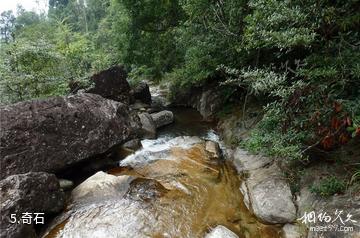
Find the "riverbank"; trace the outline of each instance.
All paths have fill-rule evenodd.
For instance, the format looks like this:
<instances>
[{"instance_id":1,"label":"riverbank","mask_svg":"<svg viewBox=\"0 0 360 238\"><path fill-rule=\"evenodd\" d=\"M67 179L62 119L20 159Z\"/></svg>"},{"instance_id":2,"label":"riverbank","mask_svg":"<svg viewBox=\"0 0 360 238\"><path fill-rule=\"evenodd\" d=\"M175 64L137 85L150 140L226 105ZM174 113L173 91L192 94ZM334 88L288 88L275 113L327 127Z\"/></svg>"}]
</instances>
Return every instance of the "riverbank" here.
<instances>
[{"instance_id":1,"label":"riverbank","mask_svg":"<svg viewBox=\"0 0 360 238\"><path fill-rule=\"evenodd\" d=\"M354 238L360 236L360 228L357 222L360 218L360 192L359 184L354 182L354 167L358 166L360 155L360 141L358 137L353 139L350 143L337 150L324 154L312 154L310 160L304 163L279 157L270 157L256 151L248 152L243 142L247 139L262 117L262 106L253 98L247 98L247 101L235 100L226 102L213 100L219 96L220 89L213 85L208 87L196 88L184 93L182 97L177 97L176 103L182 106L181 100L188 102L188 106L195 108L201 112L203 116L208 116L217 122L217 129L229 152L238 172L244 178L240 188L244 198L245 204L259 219L266 223L283 224L283 237L299 238L304 237L339 237ZM306 220L308 214L316 216L313 220ZM349 217L353 218L345 222L339 219L339 211L344 221ZM323 215L328 215L328 220L320 219ZM200 108L199 103L198 98L202 99Z\"/></svg>"}]
</instances>

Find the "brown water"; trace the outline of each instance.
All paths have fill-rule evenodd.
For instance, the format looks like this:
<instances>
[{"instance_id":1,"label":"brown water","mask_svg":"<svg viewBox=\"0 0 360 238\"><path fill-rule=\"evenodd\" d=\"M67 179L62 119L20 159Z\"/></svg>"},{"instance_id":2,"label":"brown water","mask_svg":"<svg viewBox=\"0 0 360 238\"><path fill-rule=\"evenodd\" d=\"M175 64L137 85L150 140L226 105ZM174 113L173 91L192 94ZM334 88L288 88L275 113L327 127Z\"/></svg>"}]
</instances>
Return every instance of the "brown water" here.
<instances>
[{"instance_id":1,"label":"brown water","mask_svg":"<svg viewBox=\"0 0 360 238\"><path fill-rule=\"evenodd\" d=\"M203 238L210 230L218 225L222 225L233 231L241 238L273 238L280 237L278 227L262 224L249 212L243 202L243 197L240 191L240 178L233 166L228 160L218 158L207 150L205 141L197 137L182 137L172 138L179 135L195 135L214 138L214 132L210 130L212 125L201 122L201 117L192 110L184 111L179 110L176 115L178 123L163 130L157 140L146 140L142 142L144 148L122 161L118 167L112 169L107 172L120 178L130 175L132 179L122 185L120 190L127 189L125 195L107 195L108 191L104 191L103 196L97 196L91 203L87 202L77 208L69 208L69 212L64 214L45 237L129 237L133 238L142 237L165 238L169 237L190 238ZM95 192L91 192L88 196L94 196Z\"/></svg>"},{"instance_id":2,"label":"brown water","mask_svg":"<svg viewBox=\"0 0 360 238\"><path fill-rule=\"evenodd\" d=\"M156 225L159 229L159 236L152 237L165 237L160 235L165 233L172 234L168 237L203 237L209 230L217 225L223 225L233 231L240 237L258 237L271 238L280 237L278 233L279 229L274 226L268 226L258 222L254 216L248 211L243 202L243 197L239 189L240 185L239 176L230 162L223 160L213 159L209 159L207 153L202 144L198 144L189 149L178 147L171 148L170 157L181 158L180 162L176 160L158 160L145 166L135 166L135 168L125 167L121 167L113 169L109 173L117 175L131 175L154 179L159 182L171 192L166 193L154 206L153 212L160 218Z\"/></svg>"}]
</instances>

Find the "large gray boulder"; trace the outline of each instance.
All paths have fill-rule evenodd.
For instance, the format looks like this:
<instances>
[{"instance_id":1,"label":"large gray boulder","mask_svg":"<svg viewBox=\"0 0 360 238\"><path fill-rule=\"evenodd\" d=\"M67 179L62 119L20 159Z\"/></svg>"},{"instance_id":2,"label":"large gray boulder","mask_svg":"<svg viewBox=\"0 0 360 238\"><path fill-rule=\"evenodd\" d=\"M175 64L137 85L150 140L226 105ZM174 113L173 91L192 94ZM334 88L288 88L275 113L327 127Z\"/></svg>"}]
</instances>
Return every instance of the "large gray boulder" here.
<instances>
[{"instance_id":1,"label":"large gray boulder","mask_svg":"<svg viewBox=\"0 0 360 238\"><path fill-rule=\"evenodd\" d=\"M288 184L282 176L281 172L277 166L274 163L271 167L249 172L250 176L247 181L247 186L252 207L255 215L262 220L267 223L277 224L278 223L292 223L296 218L296 209L292 199L292 195Z\"/></svg>"},{"instance_id":2,"label":"large gray boulder","mask_svg":"<svg viewBox=\"0 0 360 238\"><path fill-rule=\"evenodd\" d=\"M150 223L156 230L156 220L148 204L154 202L167 191L160 183L155 180L135 177L126 175L117 176L108 174L103 172L98 172L76 187L71 193L67 210L55 218L53 222L49 224L48 228L41 237L46 237L51 233L55 237L117 237L121 238L130 237L136 237L140 238L145 237L143 228ZM59 223L65 223L64 229L58 232L54 232Z\"/></svg>"},{"instance_id":3,"label":"large gray boulder","mask_svg":"<svg viewBox=\"0 0 360 238\"><path fill-rule=\"evenodd\" d=\"M30 173L10 176L5 179L0 181L1 204L0 209L1 221L0 237L15 238L32 237L36 237L35 231L32 224L23 224L20 222L11 223L11 214L15 214L17 221L21 221L22 213L28 212L33 217L36 215L33 213L43 213L48 214L60 212L64 206L65 197L60 188L59 183L55 175L39 172L32 172Z\"/></svg>"},{"instance_id":4,"label":"large gray boulder","mask_svg":"<svg viewBox=\"0 0 360 238\"><path fill-rule=\"evenodd\" d=\"M80 94L64 97L55 97L42 100L27 101L0 107L1 128L0 137L1 145L0 149L1 157L0 179L10 175L24 173L31 171L41 171L55 173L63 170L77 163L105 152L115 145L125 142L135 134L137 123L133 116L129 115L128 107L121 103L105 99L99 95L89 94Z\"/></svg>"},{"instance_id":5,"label":"large gray boulder","mask_svg":"<svg viewBox=\"0 0 360 238\"><path fill-rule=\"evenodd\" d=\"M140 120L141 126L141 135L143 138L150 139L156 138L156 126L151 115L148 113L141 113L138 115Z\"/></svg>"},{"instance_id":6,"label":"large gray boulder","mask_svg":"<svg viewBox=\"0 0 360 238\"><path fill-rule=\"evenodd\" d=\"M239 173L245 173L248 175L247 179L243 183L240 189L244 195L244 200L247 206L251 208L256 216L266 223L275 224L282 224L295 222L296 216L296 208L293 202L290 187L282 175L282 173L277 164L270 159L266 157L258 155L252 155L238 148L234 154L234 163Z\"/></svg>"},{"instance_id":7,"label":"large gray boulder","mask_svg":"<svg viewBox=\"0 0 360 238\"><path fill-rule=\"evenodd\" d=\"M152 113L151 116L155 124L156 128L159 128L172 123L174 122L174 116L172 112L170 111L165 110L157 113Z\"/></svg>"}]
</instances>

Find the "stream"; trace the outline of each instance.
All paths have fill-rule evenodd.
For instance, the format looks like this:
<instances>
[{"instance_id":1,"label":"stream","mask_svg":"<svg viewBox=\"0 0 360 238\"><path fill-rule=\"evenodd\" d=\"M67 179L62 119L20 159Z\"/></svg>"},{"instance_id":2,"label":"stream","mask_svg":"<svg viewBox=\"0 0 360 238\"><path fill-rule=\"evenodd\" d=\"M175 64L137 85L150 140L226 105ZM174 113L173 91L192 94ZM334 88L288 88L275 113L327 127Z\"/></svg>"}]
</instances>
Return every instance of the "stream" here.
<instances>
[{"instance_id":1,"label":"stream","mask_svg":"<svg viewBox=\"0 0 360 238\"><path fill-rule=\"evenodd\" d=\"M241 181L232 163L227 159L218 136L214 130L214 124L203 121L199 113L192 109L178 108L173 110L175 117L175 123L162 129L158 133L158 138L154 140L143 140L141 149L119 161L119 166L111 169L106 173L100 172L89 178L73 190L65 212L54 219L42 236L47 238L58 237L86 237L97 238L104 237L135 238L139 237L168 238L172 237L191 238L204 237L214 228L219 225L225 226L240 237L254 237L273 238L280 237L278 227L260 223L247 209L243 201L243 197L239 189Z\"/></svg>"}]
</instances>

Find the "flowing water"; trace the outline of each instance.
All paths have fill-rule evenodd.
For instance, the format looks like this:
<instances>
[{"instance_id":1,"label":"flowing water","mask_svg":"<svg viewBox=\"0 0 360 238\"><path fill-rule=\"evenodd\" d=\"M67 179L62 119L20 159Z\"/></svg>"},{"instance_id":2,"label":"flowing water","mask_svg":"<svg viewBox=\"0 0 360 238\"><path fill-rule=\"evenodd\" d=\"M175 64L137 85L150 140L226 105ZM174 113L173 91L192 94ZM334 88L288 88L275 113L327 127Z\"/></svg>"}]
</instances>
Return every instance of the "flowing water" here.
<instances>
[{"instance_id":1,"label":"flowing water","mask_svg":"<svg viewBox=\"0 0 360 238\"><path fill-rule=\"evenodd\" d=\"M205 140L218 140L216 133L211 129L213 125L202 121L201 116L193 110L187 109L175 109L175 124L169 126L160 131L158 139L141 141L143 148L119 162L119 166L108 171L109 180L93 187L85 189L86 193L80 191L82 198L73 198L68 207L68 211L57 219L50 230L43 237L143 237L164 238L168 237L191 238L204 237L210 230L218 225L223 225L241 237L254 237L273 238L280 237L278 227L261 224L247 209L243 202L243 197L239 189L241 180L231 162L217 154L215 144ZM98 189L106 184L105 189Z\"/></svg>"}]
</instances>

